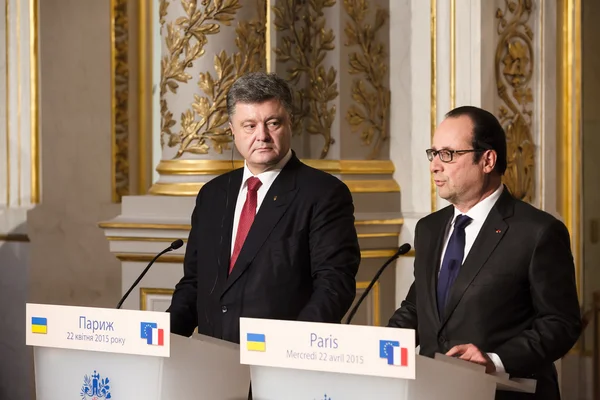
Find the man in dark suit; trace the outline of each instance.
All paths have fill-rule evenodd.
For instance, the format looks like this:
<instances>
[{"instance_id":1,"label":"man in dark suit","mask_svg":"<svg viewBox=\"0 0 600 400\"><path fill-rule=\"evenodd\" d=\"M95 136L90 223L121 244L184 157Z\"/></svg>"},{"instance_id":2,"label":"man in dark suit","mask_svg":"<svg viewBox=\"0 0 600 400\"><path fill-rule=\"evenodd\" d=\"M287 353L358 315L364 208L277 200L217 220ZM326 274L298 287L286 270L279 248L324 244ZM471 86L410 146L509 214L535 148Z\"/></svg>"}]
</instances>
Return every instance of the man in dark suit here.
<instances>
[{"instance_id":1,"label":"man in dark suit","mask_svg":"<svg viewBox=\"0 0 600 400\"><path fill-rule=\"evenodd\" d=\"M185 256L183 277L176 286L170 308L172 333L190 336L197 326L199 333L239 343L239 317L245 317L339 323L355 298L355 277L360 261L360 252L354 222L354 208L351 193L343 182L331 175L303 164L291 149L292 95L287 83L273 74L252 73L239 78L232 86L227 97L227 106L236 148L246 161L244 167L222 175L205 184L199 192L191 221L192 225Z\"/></svg>"},{"instance_id":2,"label":"man in dark suit","mask_svg":"<svg viewBox=\"0 0 600 400\"><path fill-rule=\"evenodd\" d=\"M484 365L487 372L505 372L513 376L537 379L536 395L512 392L497 392L496 399L533 399L554 400L560 398L557 376L553 362L566 354L576 342L582 329L569 234L563 223L547 213L514 198L500 180L507 167L506 140L504 130L493 115L481 109L467 106L452 110L435 132L432 149L427 150L431 171L440 196L452 204L420 220L415 229L415 280L401 306L390 319L388 326L415 329L421 354L432 357L437 352Z\"/></svg>"}]
</instances>

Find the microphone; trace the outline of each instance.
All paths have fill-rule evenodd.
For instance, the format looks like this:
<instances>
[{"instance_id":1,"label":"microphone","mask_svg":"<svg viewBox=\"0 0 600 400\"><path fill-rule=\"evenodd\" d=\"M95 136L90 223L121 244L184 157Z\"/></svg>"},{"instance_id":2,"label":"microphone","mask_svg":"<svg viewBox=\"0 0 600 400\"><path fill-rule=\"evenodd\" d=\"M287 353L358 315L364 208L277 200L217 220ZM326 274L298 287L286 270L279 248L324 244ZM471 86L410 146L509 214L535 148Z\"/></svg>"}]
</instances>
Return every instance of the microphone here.
<instances>
[{"instance_id":1,"label":"microphone","mask_svg":"<svg viewBox=\"0 0 600 400\"><path fill-rule=\"evenodd\" d=\"M140 275L121 299L117 305L115 309L120 309L123 303L134 288L140 281L145 275L156 260L163 254L173 250L179 249L184 243L182 239L178 239L173 241L169 247L165 249L155 256Z\"/></svg>"},{"instance_id":2,"label":"microphone","mask_svg":"<svg viewBox=\"0 0 600 400\"><path fill-rule=\"evenodd\" d=\"M411 248L411 244L406 243L401 245L398 250L392 257L388 259L378 271L370 283L361 296L356 304L351 311L347 319L346 324L350 324L351 321L357 311L359 307L370 291L375 283L388 265L390 264L400 256L409 252Z\"/></svg>"}]
</instances>

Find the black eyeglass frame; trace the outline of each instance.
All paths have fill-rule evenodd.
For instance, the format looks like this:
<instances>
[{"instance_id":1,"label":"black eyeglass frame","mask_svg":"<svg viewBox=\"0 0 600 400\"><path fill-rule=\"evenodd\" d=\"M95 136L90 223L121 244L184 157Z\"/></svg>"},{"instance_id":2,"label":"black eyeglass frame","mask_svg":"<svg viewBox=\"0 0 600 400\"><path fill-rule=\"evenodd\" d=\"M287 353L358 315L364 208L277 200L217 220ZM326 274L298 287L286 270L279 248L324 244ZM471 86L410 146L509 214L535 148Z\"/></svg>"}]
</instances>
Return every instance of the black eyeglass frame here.
<instances>
[{"instance_id":1,"label":"black eyeglass frame","mask_svg":"<svg viewBox=\"0 0 600 400\"><path fill-rule=\"evenodd\" d=\"M441 150L427 149L426 151L427 157L430 162L434 159L436 155L439 155L440 161L447 163L453 161L455 154L461 154L473 152L484 152L489 149L483 149L468 149L462 150L440 149ZM449 159L445 160L442 154L448 154Z\"/></svg>"}]
</instances>

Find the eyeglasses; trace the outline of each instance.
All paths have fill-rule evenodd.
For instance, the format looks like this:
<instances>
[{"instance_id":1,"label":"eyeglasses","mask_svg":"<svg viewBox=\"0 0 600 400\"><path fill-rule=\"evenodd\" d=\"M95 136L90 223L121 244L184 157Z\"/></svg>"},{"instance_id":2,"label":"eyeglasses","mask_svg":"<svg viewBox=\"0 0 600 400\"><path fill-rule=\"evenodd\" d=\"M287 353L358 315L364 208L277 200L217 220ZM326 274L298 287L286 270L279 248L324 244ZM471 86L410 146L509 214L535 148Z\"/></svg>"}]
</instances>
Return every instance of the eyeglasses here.
<instances>
[{"instance_id":1,"label":"eyeglasses","mask_svg":"<svg viewBox=\"0 0 600 400\"><path fill-rule=\"evenodd\" d=\"M460 154L472 152L478 152L487 151L484 149L478 149L458 150L440 149L442 150L426 149L427 158L431 163L436 155L439 155L440 160L443 162L450 162L453 160L454 154Z\"/></svg>"}]
</instances>

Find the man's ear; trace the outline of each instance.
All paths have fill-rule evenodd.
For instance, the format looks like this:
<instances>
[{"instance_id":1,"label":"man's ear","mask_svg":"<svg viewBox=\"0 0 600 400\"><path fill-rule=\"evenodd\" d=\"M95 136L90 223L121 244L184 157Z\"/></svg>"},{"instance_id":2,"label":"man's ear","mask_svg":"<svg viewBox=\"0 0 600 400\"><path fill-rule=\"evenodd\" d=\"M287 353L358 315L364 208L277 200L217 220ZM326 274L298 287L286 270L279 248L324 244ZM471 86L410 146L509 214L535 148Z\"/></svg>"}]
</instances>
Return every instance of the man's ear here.
<instances>
[{"instance_id":1,"label":"man's ear","mask_svg":"<svg viewBox=\"0 0 600 400\"><path fill-rule=\"evenodd\" d=\"M484 170L485 173L491 173L494 169L496 165L497 159L497 154L495 150L487 150L483 153L482 157Z\"/></svg>"}]
</instances>

